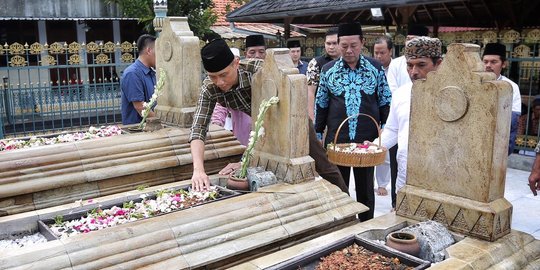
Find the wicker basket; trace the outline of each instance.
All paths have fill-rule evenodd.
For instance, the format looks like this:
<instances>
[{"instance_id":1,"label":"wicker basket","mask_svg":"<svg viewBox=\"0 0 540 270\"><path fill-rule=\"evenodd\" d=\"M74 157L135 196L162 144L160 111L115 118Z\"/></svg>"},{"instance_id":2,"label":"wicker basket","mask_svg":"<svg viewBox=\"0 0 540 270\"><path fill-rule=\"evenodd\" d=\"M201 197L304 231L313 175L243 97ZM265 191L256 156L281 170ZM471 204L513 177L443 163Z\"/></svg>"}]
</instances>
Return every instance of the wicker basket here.
<instances>
[{"instance_id":1,"label":"wicker basket","mask_svg":"<svg viewBox=\"0 0 540 270\"><path fill-rule=\"evenodd\" d=\"M358 113L358 114L350 116L343 121L338 128L334 139L333 146L327 149L327 153L329 160L333 163L337 165L349 167L371 167L376 166L382 164L385 160L387 149L381 146L381 131L380 127L376 121L372 116L362 113ZM342 127L350 118L360 116L358 115L363 115L369 117L375 124L377 128L379 137L379 149L382 149L382 152L376 153L357 153L337 151L334 147L346 147L350 145L349 143L336 144L339 133Z\"/></svg>"}]
</instances>

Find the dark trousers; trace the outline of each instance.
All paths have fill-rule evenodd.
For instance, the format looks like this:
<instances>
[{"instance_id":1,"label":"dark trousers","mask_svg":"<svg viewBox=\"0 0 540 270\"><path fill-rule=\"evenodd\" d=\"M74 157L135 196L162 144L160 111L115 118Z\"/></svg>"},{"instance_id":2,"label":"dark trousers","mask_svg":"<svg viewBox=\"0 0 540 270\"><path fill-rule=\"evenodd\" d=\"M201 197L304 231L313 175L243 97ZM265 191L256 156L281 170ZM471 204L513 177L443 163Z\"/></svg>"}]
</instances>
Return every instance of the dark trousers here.
<instances>
[{"instance_id":1,"label":"dark trousers","mask_svg":"<svg viewBox=\"0 0 540 270\"><path fill-rule=\"evenodd\" d=\"M392 208L394 208L395 210L396 204L396 183L398 166L397 165L397 157L396 159L398 146L396 143L396 145L390 148L389 151L390 160L391 178L391 194Z\"/></svg>"},{"instance_id":2,"label":"dark trousers","mask_svg":"<svg viewBox=\"0 0 540 270\"><path fill-rule=\"evenodd\" d=\"M375 201L374 188L374 167L366 167L364 168L353 168L355 183L356 195L357 201L363 204L369 208L369 211L359 214L358 217L360 221L366 221L373 218L374 214ZM345 183L349 186L350 173L351 167L338 166L344 179L346 179Z\"/></svg>"},{"instance_id":3,"label":"dark trousers","mask_svg":"<svg viewBox=\"0 0 540 270\"><path fill-rule=\"evenodd\" d=\"M309 124L309 155L314 159L315 163L315 167L317 172L321 177L340 188L344 192L348 193L348 189L341 174L336 165L332 163L328 160L326 152L322 145L317 138L313 125L310 119Z\"/></svg>"}]
</instances>

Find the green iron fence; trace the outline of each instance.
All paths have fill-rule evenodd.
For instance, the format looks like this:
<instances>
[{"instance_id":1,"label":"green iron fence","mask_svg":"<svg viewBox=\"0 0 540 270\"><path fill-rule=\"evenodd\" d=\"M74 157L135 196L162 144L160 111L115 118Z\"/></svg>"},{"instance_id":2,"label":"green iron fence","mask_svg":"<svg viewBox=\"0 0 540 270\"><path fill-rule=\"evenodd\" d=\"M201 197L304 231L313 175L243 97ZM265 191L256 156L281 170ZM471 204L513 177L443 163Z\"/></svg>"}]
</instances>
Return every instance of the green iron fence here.
<instances>
[{"instance_id":1,"label":"green iron fence","mask_svg":"<svg viewBox=\"0 0 540 270\"><path fill-rule=\"evenodd\" d=\"M56 42L50 45L35 43L30 45L17 43L0 45L0 79L2 77L0 95L0 138L7 137L16 137L62 131L68 129L78 129L84 126L121 123L120 106L120 88L119 77L123 70L136 59L136 46L129 42L118 43L106 42L82 44L74 42L69 44Z\"/></svg>"}]
</instances>

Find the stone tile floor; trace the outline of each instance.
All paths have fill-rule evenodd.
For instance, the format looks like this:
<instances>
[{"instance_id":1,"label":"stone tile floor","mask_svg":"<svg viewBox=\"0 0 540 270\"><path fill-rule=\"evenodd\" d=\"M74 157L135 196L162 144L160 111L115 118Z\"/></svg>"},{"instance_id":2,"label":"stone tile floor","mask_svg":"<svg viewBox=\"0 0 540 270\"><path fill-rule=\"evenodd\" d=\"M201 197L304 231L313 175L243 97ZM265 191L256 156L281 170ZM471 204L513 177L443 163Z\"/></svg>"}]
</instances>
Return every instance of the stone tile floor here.
<instances>
[{"instance_id":1,"label":"stone tile floor","mask_svg":"<svg viewBox=\"0 0 540 270\"><path fill-rule=\"evenodd\" d=\"M540 239L540 193L537 197L533 195L528 186L528 177L531 172L509 168L508 167L506 177L505 194L505 198L513 204L512 229L522 231L533 235L535 238ZM391 200L390 195L384 196L379 196L375 194L375 199L376 203L374 216L377 217L389 213L391 210ZM351 172L350 187L350 194L355 198L353 174ZM390 188L388 185L387 189L390 193ZM375 183L375 188L377 188L377 184Z\"/></svg>"}]
</instances>

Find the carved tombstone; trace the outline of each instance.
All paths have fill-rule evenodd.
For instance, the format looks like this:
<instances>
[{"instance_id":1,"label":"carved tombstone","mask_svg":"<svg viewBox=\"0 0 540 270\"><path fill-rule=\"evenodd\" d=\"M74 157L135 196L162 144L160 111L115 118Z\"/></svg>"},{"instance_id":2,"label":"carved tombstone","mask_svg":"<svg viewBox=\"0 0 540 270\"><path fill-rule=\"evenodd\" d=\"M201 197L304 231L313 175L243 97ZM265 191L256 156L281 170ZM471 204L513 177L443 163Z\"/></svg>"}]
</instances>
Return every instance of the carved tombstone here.
<instances>
[{"instance_id":1,"label":"carved tombstone","mask_svg":"<svg viewBox=\"0 0 540 270\"><path fill-rule=\"evenodd\" d=\"M163 68L167 75L163 90L163 94L158 100L158 104L155 110L158 118L165 123L181 127L190 127L193 119L193 115L201 84L201 62L199 40L196 36L194 36L188 25L187 18L183 17L168 17L163 19L163 29L159 37L156 41L156 65L158 69Z\"/></svg>"},{"instance_id":2,"label":"carved tombstone","mask_svg":"<svg viewBox=\"0 0 540 270\"><path fill-rule=\"evenodd\" d=\"M306 77L298 72L294 66L288 53L288 49L269 49L261 70L254 75L252 87L252 121L256 120L260 104L263 99L267 100L273 96L278 96L280 101L276 106L269 108L265 116L264 125L265 135L257 142L251 166L260 166L275 173L278 180L290 183L298 183L313 178L315 174L314 160L309 156L308 129Z\"/></svg>"},{"instance_id":3,"label":"carved tombstone","mask_svg":"<svg viewBox=\"0 0 540 270\"><path fill-rule=\"evenodd\" d=\"M426 81L416 81L412 90L407 177L407 184L398 194L397 214L418 220L430 219L443 223L452 230L468 235L491 241L495 240L510 232L512 206L504 197L504 192L511 114L512 88L507 82L496 81L493 73L483 72L484 68L479 56L479 46L471 44L453 44L448 47L448 53L437 71L430 73Z\"/></svg>"}]
</instances>

